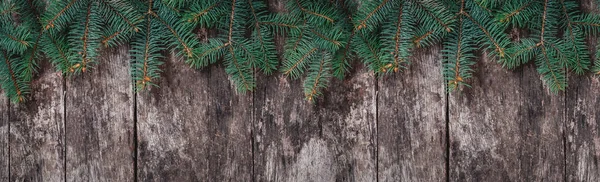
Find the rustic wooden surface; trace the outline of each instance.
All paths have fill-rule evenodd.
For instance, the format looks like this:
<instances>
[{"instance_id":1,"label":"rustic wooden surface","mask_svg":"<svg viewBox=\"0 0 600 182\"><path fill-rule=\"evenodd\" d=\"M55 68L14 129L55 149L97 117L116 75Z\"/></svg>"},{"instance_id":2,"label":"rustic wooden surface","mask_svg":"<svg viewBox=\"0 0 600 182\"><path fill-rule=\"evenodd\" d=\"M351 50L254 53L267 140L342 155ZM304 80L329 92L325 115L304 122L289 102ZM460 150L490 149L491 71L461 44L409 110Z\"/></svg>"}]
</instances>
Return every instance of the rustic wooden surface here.
<instances>
[{"instance_id":1,"label":"rustic wooden surface","mask_svg":"<svg viewBox=\"0 0 600 182\"><path fill-rule=\"evenodd\" d=\"M557 94L550 93L540 80L533 64L528 64L519 69L513 71L504 69L494 61L486 59L481 55L481 60L476 65L474 77L469 83L473 88L464 88L462 92L454 92L449 96L450 170L450 181L563 181L565 174L565 166L563 140L564 112L565 107L563 93Z\"/></svg>"},{"instance_id":2,"label":"rustic wooden surface","mask_svg":"<svg viewBox=\"0 0 600 182\"><path fill-rule=\"evenodd\" d=\"M379 165L378 172L379 181L444 181L446 177L446 110L446 93L443 78L441 74L441 66L438 46L428 50L416 50L411 64L403 72L383 77L379 81L377 99L378 157Z\"/></svg>"},{"instance_id":3,"label":"rustic wooden surface","mask_svg":"<svg viewBox=\"0 0 600 182\"><path fill-rule=\"evenodd\" d=\"M256 181L376 181L376 137L374 76L359 66L355 72L350 75L346 81L335 80L322 99L313 105L304 100L300 80L291 80L281 75L267 77L261 76L258 83L258 88L255 93L254 152L254 171Z\"/></svg>"},{"instance_id":4,"label":"rustic wooden surface","mask_svg":"<svg viewBox=\"0 0 600 182\"><path fill-rule=\"evenodd\" d=\"M251 181L252 169L252 147L251 143L252 107L252 94L236 94L222 67L214 67L200 71L191 69L182 60L173 58L166 60L163 76L159 83L160 87L155 87L146 92L138 94L138 156L138 176L140 181Z\"/></svg>"},{"instance_id":5,"label":"rustic wooden surface","mask_svg":"<svg viewBox=\"0 0 600 182\"><path fill-rule=\"evenodd\" d=\"M9 166L10 168L9 161L9 137L8 133L9 129L9 103L8 98L4 96L4 92L0 89L0 95L1 93L0 100L0 181L9 181Z\"/></svg>"},{"instance_id":6,"label":"rustic wooden surface","mask_svg":"<svg viewBox=\"0 0 600 182\"><path fill-rule=\"evenodd\" d=\"M280 74L270 76L258 75L258 88L254 94L254 111L253 134L254 181L376 181L376 140L377 134L375 118L376 110L375 83L374 76L360 65L354 65L354 70L347 77L345 81L333 80L323 97L318 99L315 104L310 104L304 97L301 86L303 80L293 80ZM269 5L271 10L279 12L284 11L284 0L270 0ZM277 37L278 46L282 44L283 37Z\"/></svg>"},{"instance_id":7,"label":"rustic wooden surface","mask_svg":"<svg viewBox=\"0 0 600 182\"><path fill-rule=\"evenodd\" d=\"M597 93L600 89L600 81L598 77L594 75L587 74L582 76L573 76L569 77L569 87L565 93L566 97L566 106L565 139L566 181L600 181L600 169L599 165L600 151L600 110L598 109L600 105L600 98ZM591 11L596 5L594 0L582 0L580 2L584 11ZM595 39L591 39L588 43L592 46L596 46ZM599 52L593 51L597 56Z\"/></svg>"},{"instance_id":8,"label":"rustic wooden surface","mask_svg":"<svg viewBox=\"0 0 600 182\"><path fill-rule=\"evenodd\" d=\"M305 100L301 88L303 80L292 80L279 74L269 75L257 74L257 87L255 93L237 94L220 64L197 71L189 68L182 60L167 54L159 86L134 95L130 79L128 47L121 48L104 50L98 66L90 72L73 78L63 79L44 63L32 84L33 92L30 103L11 105L5 97L0 97L0 181L506 181L600 181L600 98L597 93L600 88L600 78L590 75L570 76L568 90L555 95L549 92L531 63L514 70L506 70L492 60L482 59L476 64L474 78L467 82L473 86L447 95L441 74L440 47L416 51L407 71L377 78L360 64L355 63L344 81L334 79L314 105ZM272 11L282 11L284 0L268 0ZM582 4L589 6L591 1L585 0Z\"/></svg>"},{"instance_id":9,"label":"rustic wooden surface","mask_svg":"<svg viewBox=\"0 0 600 182\"><path fill-rule=\"evenodd\" d=\"M66 86L65 119L66 137L66 181L134 181L134 155L135 147L133 111L134 105L133 91L129 71L129 60L128 47L122 47L117 49L109 49L102 51L102 57L97 60L100 64L89 72L68 80Z\"/></svg>"},{"instance_id":10,"label":"rustic wooden surface","mask_svg":"<svg viewBox=\"0 0 600 182\"><path fill-rule=\"evenodd\" d=\"M65 135L65 128L63 120L64 112L63 77L58 73L54 72L52 66L46 62L41 68L38 76L32 84L32 94L29 100L26 104L13 105L10 110L10 175L10 181L62 181L64 178L64 167L65 157L64 153Z\"/></svg>"},{"instance_id":11,"label":"rustic wooden surface","mask_svg":"<svg viewBox=\"0 0 600 182\"><path fill-rule=\"evenodd\" d=\"M598 166L600 140L597 108L600 103L596 93L600 86L599 78L590 76L571 76L569 90L559 94L549 94L531 63L516 70L505 70L493 61L482 59L476 66L475 77L469 83L474 87L451 93L447 101L440 74L439 49L419 50L406 71L377 79L359 64L355 64L345 81L333 80L330 86L314 105L303 99L300 80L291 80L281 75L258 75L257 91L238 95L220 65L201 70L190 69L179 59L168 57L159 86L136 95L132 93L128 72L127 47L105 51L100 65L90 73L67 80L64 88L62 78L52 71L43 71L33 83L32 103L11 104L2 96L0 131L1 158L2 181L38 181L253 181L543 181L598 181L600 172Z\"/></svg>"},{"instance_id":12,"label":"rustic wooden surface","mask_svg":"<svg viewBox=\"0 0 600 182\"><path fill-rule=\"evenodd\" d=\"M578 78L571 78L569 83L570 87L566 93L567 97L566 110L566 132L565 136L566 158L567 181L598 181L600 178L600 169L599 165L600 151L600 111L597 106L600 106L600 97L598 97L598 90L600 90L600 80L595 76L586 75Z\"/></svg>"}]
</instances>

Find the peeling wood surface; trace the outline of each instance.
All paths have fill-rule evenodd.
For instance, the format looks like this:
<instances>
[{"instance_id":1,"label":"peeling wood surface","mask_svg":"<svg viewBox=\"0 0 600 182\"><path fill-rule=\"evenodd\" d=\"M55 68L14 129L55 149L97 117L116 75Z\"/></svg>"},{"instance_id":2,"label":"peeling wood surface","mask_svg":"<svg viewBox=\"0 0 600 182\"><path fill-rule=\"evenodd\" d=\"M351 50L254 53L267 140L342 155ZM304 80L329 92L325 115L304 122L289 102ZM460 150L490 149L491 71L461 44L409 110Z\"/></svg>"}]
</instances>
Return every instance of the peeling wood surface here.
<instances>
[{"instance_id":1,"label":"peeling wood surface","mask_svg":"<svg viewBox=\"0 0 600 182\"><path fill-rule=\"evenodd\" d=\"M138 177L140 181L251 181L252 169L252 147L251 143L252 109L252 94L236 94L222 67L212 67L201 71L191 69L181 60L173 58L166 60L163 76L159 83L162 87L152 87L149 92L138 93L138 138L139 142L138 151Z\"/></svg>"},{"instance_id":2,"label":"peeling wood surface","mask_svg":"<svg viewBox=\"0 0 600 182\"><path fill-rule=\"evenodd\" d=\"M10 110L10 172L10 181L62 181L64 178L64 160L65 162L64 150L65 128L63 120L64 113L63 84L63 79L60 73L53 72L52 66L48 63L40 67L42 71L32 83L32 94L29 98L26 104L13 105Z\"/></svg>"},{"instance_id":3,"label":"peeling wood surface","mask_svg":"<svg viewBox=\"0 0 600 182\"><path fill-rule=\"evenodd\" d=\"M9 102L3 91L0 88L0 146L0 181L9 181L9 166L10 168L9 161L9 133L8 135L9 129Z\"/></svg>"},{"instance_id":4,"label":"peeling wood surface","mask_svg":"<svg viewBox=\"0 0 600 182\"><path fill-rule=\"evenodd\" d=\"M411 61L413 62L403 72L385 76L379 79L377 99L378 117L377 121L378 135L378 141L379 181L444 181L446 177L446 113L445 109L446 97L439 54L439 46L428 50L417 50Z\"/></svg>"},{"instance_id":5,"label":"peeling wood surface","mask_svg":"<svg viewBox=\"0 0 600 182\"><path fill-rule=\"evenodd\" d=\"M484 54L476 65L474 77L469 83L473 88L464 88L462 92L454 92L449 96L450 170L450 181L563 181L565 177L565 166L563 142L563 136L565 117L564 93L556 94L551 94L543 84L533 64L528 64L514 71L506 70L494 61L486 59Z\"/></svg>"},{"instance_id":6,"label":"peeling wood surface","mask_svg":"<svg viewBox=\"0 0 600 182\"><path fill-rule=\"evenodd\" d=\"M507 70L483 55L476 65L474 77L468 81L473 87L449 94L445 92L441 69L440 47L416 51L406 71L377 78L360 64L352 65L352 70L343 81L334 79L314 105L305 100L301 88L303 80L292 80L279 74L267 76L257 73L257 91L245 94L237 94L220 64L200 70L191 69L180 59L167 56L159 86L137 94L133 94L129 71L129 56L127 46L103 51L97 67L90 72L66 80L51 71L50 65L41 65L41 71L32 83L32 101L24 104L10 104L5 96L0 98L0 181L600 181L600 115L599 78L591 75L570 76L568 90L558 94L549 93L532 63L513 70ZM272 11L283 11L284 0L268 0ZM280 44L283 38L278 36L276 40ZM588 7L591 1L582 3Z\"/></svg>"},{"instance_id":7,"label":"peeling wood surface","mask_svg":"<svg viewBox=\"0 0 600 182\"><path fill-rule=\"evenodd\" d=\"M586 74L582 76L570 76L566 93L566 112L565 139L566 181L600 181L600 117L600 98L598 92L600 89L600 79L595 75ZM580 2L585 12L594 9L596 1L590 0L582 0ZM591 46L597 46L593 38L587 44ZM597 57L599 53L594 51Z\"/></svg>"},{"instance_id":8,"label":"peeling wood surface","mask_svg":"<svg viewBox=\"0 0 600 182\"><path fill-rule=\"evenodd\" d=\"M66 181L134 181L134 123L133 116L134 100L129 69L129 60L128 47L122 47L117 49L102 50L102 57L97 60L99 64L92 70L67 81L66 92L66 116L65 120L66 136Z\"/></svg>"},{"instance_id":9,"label":"peeling wood surface","mask_svg":"<svg viewBox=\"0 0 600 182\"><path fill-rule=\"evenodd\" d=\"M132 93L129 73L127 48L104 50L100 65L92 72L67 80L65 90L61 77L51 71L43 71L33 82L32 103L11 105L3 96L0 101L0 144L7 147L0 148L0 181L193 181L475 181L600 181L598 163L600 141L597 91L600 87L600 79L590 76L569 77L570 87L565 93L550 94L531 63L517 70L506 70L493 61L483 59L477 63L475 76L469 83L474 87L451 93L446 102L439 61L439 49L420 50L412 60L407 71L377 79L360 64L355 64L345 81L335 80L314 105L305 100L301 88L302 80L292 80L281 75L266 76L258 74L257 91L238 95L221 66L215 66L201 70L190 69L181 59L167 58L160 86L136 95ZM449 109L446 120L446 103ZM42 70L52 70L44 65Z\"/></svg>"},{"instance_id":10,"label":"peeling wood surface","mask_svg":"<svg viewBox=\"0 0 600 182\"><path fill-rule=\"evenodd\" d=\"M598 90L600 90L600 82L599 77L587 75L580 78L571 78L569 84L570 84L567 93L566 114L567 112L566 123L565 143L566 151L566 157L567 165L566 169L568 181L596 181L600 180L600 169L599 165L600 151L600 111L597 106L600 106L600 97L598 97Z\"/></svg>"},{"instance_id":11,"label":"peeling wood surface","mask_svg":"<svg viewBox=\"0 0 600 182\"><path fill-rule=\"evenodd\" d=\"M254 169L256 181L376 181L376 137L374 77L363 68L357 68L356 72L352 73L346 81L335 80L323 98L313 105L304 100L300 80L291 80L283 76L260 77L258 83L259 87L255 94L254 155Z\"/></svg>"}]
</instances>

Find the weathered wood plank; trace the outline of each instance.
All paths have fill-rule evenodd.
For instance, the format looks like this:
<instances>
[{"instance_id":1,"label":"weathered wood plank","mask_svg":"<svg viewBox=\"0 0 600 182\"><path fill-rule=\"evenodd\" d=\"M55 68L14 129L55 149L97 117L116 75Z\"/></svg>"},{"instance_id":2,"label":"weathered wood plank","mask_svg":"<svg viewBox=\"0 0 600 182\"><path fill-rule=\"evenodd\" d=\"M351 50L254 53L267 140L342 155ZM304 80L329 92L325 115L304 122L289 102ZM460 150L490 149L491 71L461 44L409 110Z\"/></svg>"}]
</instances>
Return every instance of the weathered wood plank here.
<instances>
[{"instance_id":1,"label":"weathered wood plank","mask_svg":"<svg viewBox=\"0 0 600 182\"><path fill-rule=\"evenodd\" d=\"M133 181L134 175L134 150L133 115L134 99L132 89L131 78L129 72L129 56L127 47L121 47L117 49L109 49L102 51L101 57L97 60L99 64L92 70L76 77L72 80L67 81L66 98L66 166L66 173L67 181Z\"/></svg>"},{"instance_id":2,"label":"weathered wood plank","mask_svg":"<svg viewBox=\"0 0 600 182\"><path fill-rule=\"evenodd\" d=\"M379 181L444 181L446 177L446 150L447 146L446 135L446 95L443 78L441 74L441 67L439 47L433 47L429 49L416 51L407 69L403 72L385 76L379 80L378 99L378 163Z\"/></svg>"},{"instance_id":3,"label":"weathered wood plank","mask_svg":"<svg viewBox=\"0 0 600 182\"><path fill-rule=\"evenodd\" d=\"M9 181L9 125L9 102L3 91L0 88L0 181Z\"/></svg>"},{"instance_id":4,"label":"weathered wood plank","mask_svg":"<svg viewBox=\"0 0 600 182\"><path fill-rule=\"evenodd\" d=\"M567 114L566 125L566 163L567 181L600 181L600 169L599 165L600 151L600 109L600 97L598 97L598 90L600 90L600 81L597 76L589 75L583 76L574 76L569 79L569 87L566 93L566 110Z\"/></svg>"},{"instance_id":5,"label":"weathered wood plank","mask_svg":"<svg viewBox=\"0 0 600 182\"><path fill-rule=\"evenodd\" d=\"M469 82L473 88L464 88L462 92L451 92L449 99L450 146L450 181L563 181L565 167L563 146L564 106L564 94L551 94L543 84L533 64L528 64L514 71L504 69L494 61L486 59L484 54L476 65L474 76Z\"/></svg>"},{"instance_id":6,"label":"weathered wood plank","mask_svg":"<svg viewBox=\"0 0 600 182\"><path fill-rule=\"evenodd\" d=\"M355 65L355 70L346 81L334 80L330 85L329 90L324 91L324 96L318 98L317 103L311 104L304 99L301 80L291 80L279 74L268 76L260 75L254 99L253 147L254 157L254 181L376 181L376 150L375 93L374 76L360 65ZM269 6L272 11L279 12L284 11L285 0L269 0ZM276 40L278 51L283 51L282 47L284 38L277 36Z\"/></svg>"},{"instance_id":7,"label":"weathered wood plank","mask_svg":"<svg viewBox=\"0 0 600 182\"><path fill-rule=\"evenodd\" d=\"M151 88L148 92L142 92L138 94L138 118L139 138L138 177L140 181L251 181L252 172L251 123L252 94L237 94L222 67L214 66L201 71L189 68L183 60L171 57L163 67L164 71L158 87Z\"/></svg>"},{"instance_id":8,"label":"weathered wood plank","mask_svg":"<svg viewBox=\"0 0 600 182\"><path fill-rule=\"evenodd\" d=\"M334 80L317 103L311 104L304 99L300 80L291 80L280 75L274 76L260 76L255 97L254 149L254 163L255 181L376 181L376 175L376 138L374 76L359 65L355 65L357 70L345 81Z\"/></svg>"},{"instance_id":9,"label":"weathered wood plank","mask_svg":"<svg viewBox=\"0 0 600 182\"><path fill-rule=\"evenodd\" d=\"M566 181L600 181L600 169L599 165L600 151L600 109L600 97L597 96L600 89L600 80L596 75L588 74L583 76L569 75L569 86L566 92L566 118L565 133ZM597 5L594 0L581 0L582 10L588 12L593 11ZM597 39L593 39L588 42L591 47L597 46L595 42ZM596 57L599 56L599 52L594 51Z\"/></svg>"},{"instance_id":10,"label":"weathered wood plank","mask_svg":"<svg viewBox=\"0 0 600 182\"><path fill-rule=\"evenodd\" d=\"M64 153L65 146L64 139L64 108L63 79L60 73L53 72L52 66L48 62L43 62L38 75L31 84L32 91L31 95L26 103L11 104L10 115L10 176L11 181L64 181L64 162L65 158Z\"/></svg>"}]
</instances>

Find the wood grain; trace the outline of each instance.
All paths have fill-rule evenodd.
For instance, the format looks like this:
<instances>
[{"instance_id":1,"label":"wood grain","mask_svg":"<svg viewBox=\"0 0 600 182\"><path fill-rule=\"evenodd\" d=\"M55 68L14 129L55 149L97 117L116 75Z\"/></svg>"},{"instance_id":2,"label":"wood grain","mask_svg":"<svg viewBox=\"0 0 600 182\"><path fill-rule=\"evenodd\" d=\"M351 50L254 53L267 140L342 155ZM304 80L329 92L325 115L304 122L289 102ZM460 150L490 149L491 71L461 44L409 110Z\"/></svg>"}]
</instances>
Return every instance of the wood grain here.
<instances>
[{"instance_id":1,"label":"wood grain","mask_svg":"<svg viewBox=\"0 0 600 182\"><path fill-rule=\"evenodd\" d=\"M66 172L67 181L134 181L134 135L133 131L134 122L133 117L134 99L132 89L131 78L129 72L129 60L128 47L115 48L102 51L102 56L97 60L99 64L93 69L68 81L66 88L66 153L67 157Z\"/></svg>"},{"instance_id":2,"label":"wood grain","mask_svg":"<svg viewBox=\"0 0 600 182\"><path fill-rule=\"evenodd\" d=\"M28 99L28 103L23 103L11 104L10 115L10 161L11 181L64 181L64 163L65 158L64 154L65 144L64 110L63 79L60 73L53 72L52 66L48 62L43 62L38 75L31 84L32 92Z\"/></svg>"},{"instance_id":3,"label":"wood grain","mask_svg":"<svg viewBox=\"0 0 600 182\"><path fill-rule=\"evenodd\" d=\"M0 88L0 181L9 181L9 153L9 102L4 92Z\"/></svg>"},{"instance_id":4,"label":"wood grain","mask_svg":"<svg viewBox=\"0 0 600 182\"><path fill-rule=\"evenodd\" d=\"M566 171L566 181L600 181L600 169L599 165L600 151L600 109L600 97L597 96L600 89L600 80L597 75L591 74L583 75L569 75L569 86L566 92L566 121L565 125ZM597 5L594 0L580 0L582 11L589 12L594 10ZM596 47L597 37L587 41L590 47ZM598 56L598 52L592 51Z\"/></svg>"},{"instance_id":5,"label":"wood grain","mask_svg":"<svg viewBox=\"0 0 600 182\"><path fill-rule=\"evenodd\" d=\"M438 46L430 49L415 51L414 56L410 59L411 63L405 71L379 78L379 84L377 104L378 112L378 173L379 181L445 181L446 175L446 149L447 145L446 136L446 93L444 89L444 82L441 73L440 50Z\"/></svg>"},{"instance_id":6,"label":"wood grain","mask_svg":"<svg viewBox=\"0 0 600 182\"><path fill-rule=\"evenodd\" d=\"M565 167L563 146L564 106L564 93L549 93L548 88L542 82L533 64L528 64L516 70L508 70L503 68L493 60L486 59L484 54L475 66L474 78L467 81L473 88L465 88L460 92L451 92L449 99L450 146L450 181L564 181Z\"/></svg>"},{"instance_id":7,"label":"wood grain","mask_svg":"<svg viewBox=\"0 0 600 182\"><path fill-rule=\"evenodd\" d=\"M254 152L254 161L255 181L376 181L376 141L374 76L365 69L357 65L356 70L344 81L335 80L314 105L304 99L300 80L291 80L281 75L267 77L263 76L259 77L258 88L255 94Z\"/></svg>"},{"instance_id":8,"label":"wood grain","mask_svg":"<svg viewBox=\"0 0 600 182\"><path fill-rule=\"evenodd\" d=\"M161 80L157 83L161 87L153 87L148 91L139 93L138 102L139 157L138 161L139 181L251 181L252 169L251 127L252 121L252 94L237 94L222 66L213 66L201 71L189 68L182 59L171 57L165 63Z\"/></svg>"},{"instance_id":9,"label":"wood grain","mask_svg":"<svg viewBox=\"0 0 600 182\"><path fill-rule=\"evenodd\" d=\"M586 75L584 76L572 76L569 80L569 87L566 93L567 97L566 110L567 114L566 121L566 163L567 181L600 181L600 169L599 165L600 151L600 110L597 109L600 105L600 97L598 97L597 91L600 90L600 81L598 77L593 75Z\"/></svg>"}]
</instances>

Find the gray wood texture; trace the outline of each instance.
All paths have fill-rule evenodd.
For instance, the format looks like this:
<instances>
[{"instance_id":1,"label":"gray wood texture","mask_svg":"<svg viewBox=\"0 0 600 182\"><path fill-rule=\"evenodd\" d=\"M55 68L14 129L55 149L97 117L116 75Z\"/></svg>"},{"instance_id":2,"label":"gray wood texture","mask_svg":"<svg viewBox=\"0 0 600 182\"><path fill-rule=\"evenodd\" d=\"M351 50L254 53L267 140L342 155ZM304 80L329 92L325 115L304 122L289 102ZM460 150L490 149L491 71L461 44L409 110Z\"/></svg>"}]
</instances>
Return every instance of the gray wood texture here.
<instances>
[{"instance_id":1,"label":"gray wood texture","mask_svg":"<svg viewBox=\"0 0 600 182\"><path fill-rule=\"evenodd\" d=\"M102 50L102 57L97 60L99 64L94 69L81 75L68 80L66 86L66 118L65 122L66 134L66 181L118 181L122 182L134 180L134 152L135 148L133 108L134 102L131 79L129 72L129 60L128 47L119 47L121 48Z\"/></svg>"},{"instance_id":2,"label":"gray wood texture","mask_svg":"<svg viewBox=\"0 0 600 182\"><path fill-rule=\"evenodd\" d=\"M0 95L1 93L0 100L0 181L9 181L9 166L10 168L9 161L9 132L9 102L7 98L2 90L0 90Z\"/></svg>"},{"instance_id":3,"label":"gray wood texture","mask_svg":"<svg viewBox=\"0 0 600 182\"><path fill-rule=\"evenodd\" d=\"M376 181L376 139L377 133L375 119L375 97L374 76L365 69L357 65L354 72L344 81L334 80L322 99L313 105L304 100L300 80L291 80L283 76L260 77L255 97L254 152L254 169L256 181Z\"/></svg>"},{"instance_id":4,"label":"gray wood texture","mask_svg":"<svg viewBox=\"0 0 600 182\"><path fill-rule=\"evenodd\" d=\"M347 77L345 81L333 80L330 87L324 92L324 96L318 99L316 103L310 104L304 97L301 86L303 80L293 80L280 74L268 76L259 75L254 100L253 146L254 176L254 181L376 181L376 140L377 134L375 117L376 113L375 77L360 65L354 65L354 69ZM271 10L278 12L284 11L285 0L270 0L269 5ZM283 37L277 37L276 41L281 52Z\"/></svg>"},{"instance_id":5,"label":"gray wood texture","mask_svg":"<svg viewBox=\"0 0 600 182\"><path fill-rule=\"evenodd\" d=\"M443 78L441 74L441 66L438 46L427 50L416 50L411 64L402 72L382 77L379 81L377 99L378 156L378 173L379 181L444 181L446 177L446 110L446 95Z\"/></svg>"},{"instance_id":6,"label":"gray wood texture","mask_svg":"<svg viewBox=\"0 0 600 182\"><path fill-rule=\"evenodd\" d=\"M600 169L599 165L600 149L600 111L598 108L600 105L600 97L598 97L598 90L600 90L600 80L595 76L588 75L571 79L569 83L570 87L566 93L567 97L566 110L566 130L565 134L566 160L566 169L567 181L596 181L600 180Z\"/></svg>"},{"instance_id":7,"label":"gray wood texture","mask_svg":"<svg viewBox=\"0 0 600 182\"><path fill-rule=\"evenodd\" d=\"M151 88L148 92L138 93L138 128L139 132L138 161L138 176L140 181L251 181L252 169L252 147L251 143L252 109L252 93L237 94L222 67L212 67L202 71L190 69L182 60L173 57L166 60L162 79L157 83L162 86Z\"/></svg>"},{"instance_id":8,"label":"gray wood texture","mask_svg":"<svg viewBox=\"0 0 600 182\"><path fill-rule=\"evenodd\" d=\"M600 97L597 96L600 89L600 80L597 75L588 74L580 76L575 76L571 75L569 78L569 87L565 93L566 97L565 110L566 114L565 129L565 141L566 181L600 181L600 169L599 165L600 151L600 109ZM588 12L596 7L595 0L580 0L583 11ZM588 45L592 46L596 46L597 37L588 41ZM597 57L599 52L593 51Z\"/></svg>"},{"instance_id":9,"label":"gray wood texture","mask_svg":"<svg viewBox=\"0 0 600 182\"><path fill-rule=\"evenodd\" d=\"M31 83L32 94L29 98L27 103L23 104L13 105L10 110L10 163L10 181L64 181L64 167L65 157L64 152L65 130L63 117L64 115L63 79L60 73L54 72L52 66L47 62L42 65L38 77Z\"/></svg>"},{"instance_id":10,"label":"gray wood texture","mask_svg":"<svg viewBox=\"0 0 600 182\"><path fill-rule=\"evenodd\" d=\"M293 80L277 73L268 77L258 72L256 92L241 94L236 92L221 64L198 70L192 69L171 53L165 53L162 77L150 91L134 93L129 72L128 47L103 50L97 66L81 76L64 79L46 63L41 64L40 72L32 84L33 93L28 103L12 104L4 96L0 97L0 181L509 181L600 181L600 96L600 78L590 75L569 75L569 89L558 94L549 93L532 63L513 70L506 70L493 60L487 60L483 54L475 67L474 78L467 81L473 87L446 94L442 73L440 46L415 51L406 71L377 78L359 63L354 64L344 80L333 79L330 85L313 105L303 98L302 80ZM268 0L271 11L284 11L285 0ZM582 0L584 10L594 5L592 0ZM280 46L284 38L279 35L276 40Z\"/></svg>"},{"instance_id":11,"label":"gray wood texture","mask_svg":"<svg viewBox=\"0 0 600 182\"><path fill-rule=\"evenodd\" d=\"M565 116L564 93L551 94L543 84L533 64L528 64L516 70L507 70L503 68L493 60L486 59L484 54L476 65L474 77L468 82L473 88L463 88L462 92L452 92L449 98L450 170L450 181L563 181L565 174L565 166L563 142L563 130Z\"/></svg>"}]
</instances>

